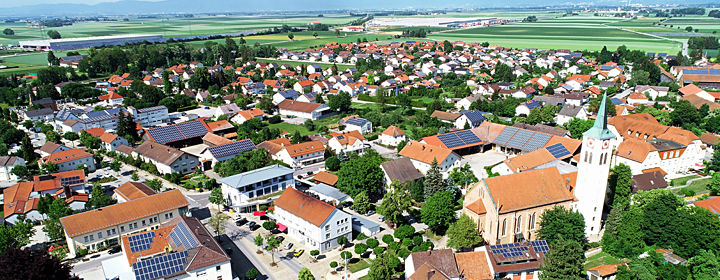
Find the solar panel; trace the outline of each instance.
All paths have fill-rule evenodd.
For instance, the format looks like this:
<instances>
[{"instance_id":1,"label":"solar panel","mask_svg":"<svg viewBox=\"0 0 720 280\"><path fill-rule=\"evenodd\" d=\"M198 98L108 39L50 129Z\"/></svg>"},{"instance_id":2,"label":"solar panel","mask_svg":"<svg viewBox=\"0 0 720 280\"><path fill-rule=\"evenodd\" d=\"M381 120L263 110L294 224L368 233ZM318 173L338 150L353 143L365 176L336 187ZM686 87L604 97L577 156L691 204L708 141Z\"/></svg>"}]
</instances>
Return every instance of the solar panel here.
<instances>
[{"instance_id":1,"label":"solar panel","mask_svg":"<svg viewBox=\"0 0 720 280\"><path fill-rule=\"evenodd\" d=\"M225 156L237 154L255 149L256 147L249 138L245 140L243 140L222 145L215 146L208 148L211 154L216 158L224 157Z\"/></svg>"},{"instance_id":2,"label":"solar panel","mask_svg":"<svg viewBox=\"0 0 720 280\"><path fill-rule=\"evenodd\" d=\"M534 151L541 148L542 147L551 139L551 135L542 133L535 133L531 139L523 146L523 150L528 151Z\"/></svg>"},{"instance_id":3,"label":"solar panel","mask_svg":"<svg viewBox=\"0 0 720 280\"><path fill-rule=\"evenodd\" d=\"M507 142L506 145L513 148L520 149L524 146L535 133L534 131L525 130L521 130Z\"/></svg>"},{"instance_id":4,"label":"solar panel","mask_svg":"<svg viewBox=\"0 0 720 280\"><path fill-rule=\"evenodd\" d=\"M166 126L147 130L150 135L157 143L164 144L166 143L184 139L185 138L178 128L174 125L170 126Z\"/></svg>"},{"instance_id":5,"label":"solar panel","mask_svg":"<svg viewBox=\"0 0 720 280\"><path fill-rule=\"evenodd\" d=\"M148 280L162 277L184 271L184 265L187 263L188 251L182 251L164 255L157 256L150 259L136 262L132 266L136 280Z\"/></svg>"},{"instance_id":6,"label":"solar panel","mask_svg":"<svg viewBox=\"0 0 720 280\"><path fill-rule=\"evenodd\" d=\"M537 240L535 241L530 241L530 243L533 247L536 252L539 252L546 253L549 251L549 247L546 241L544 240Z\"/></svg>"},{"instance_id":7,"label":"solar panel","mask_svg":"<svg viewBox=\"0 0 720 280\"><path fill-rule=\"evenodd\" d=\"M449 133L445 134L442 134L437 136L443 143L447 148L451 148L464 145L464 144L460 139L455 133Z\"/></svg>"},{"instance_id":8,"label":"solar panel","mask_svg":"<svg viewBox=\"0 0 720 280\"><path fill-rule=\"evenodd\" d=\"M708 69L709 74L712 75L720 75L720 69Z\"/></svg>"},{"instance_id":9,"label":"solar panel","mask_svg":"<svg viewBox=\"0 0 720 280\"><path fill-rule=\"evenodd\" d=\"M471 131L469 130L466 130L462 131L456 132L456 135L466 144L471 144L483 142Z\"/></svg>"},{"instance_id":10,"label":"solar panel","mask_svg":"<svg viewBox=\"0 0 720 280\"><path fill-rule=\"evenodd\" d=\"M151 245L154 241L153 239L155 236L155 232L148 232L146 233L142 233L138 235L130 236L128 239L131 251L132 252L136 252L145 250L150 249Z\"/></svg>"},{"instance_id":11,"label":"solar panel","mask_svg":"<svg viewBox=\"0 0 720 280\"><path fill-rule=\"evenodd\" d=\"M205 134L209 133L208 129L201 123L203 121L193 121L189 122L177 124L177 127L183 135L187 138L188 138L205 135Z\"/></svg>"},{"instance_id":12,"label":"solar panel","mask_svg":"<svg viewBox=\"0 0 720 280\"><path fill-rule=\"evenodd\" d=\"M505 145L518 131L520 129L513 127L506 127L493 141L493 143L501 145Z\"/></svg>"},{"instance_id":13,"label":"solar panel","mask_svg":"<svg viewBox=\"0 0 720 280\"><path fill-rule=\"evenodd\" d=\"M559 158L569 155L570 153L565 147L565 146L560 143L557 143L546 148L556 159Z\"/></svg>"},{"instance_id":14,"label":"solar panel","mask_svg":"<svg viewBox=\"0 0 720 280\"><path fill-rule=\"evenodd\" d=\"M364 119L354 118L353 119L349 119L345 122L348 124L351 124L359 126L365 125L364 124L368 121Z\"/></svg>"},{"instance_id":15,"label":"solar panel","mask_svg":"<svg viewBox=\"0 0 720 280\"><path fill-rule=\"evenodd\" d=\"M199 244L195 238L185 224L186 223L179 223L175 229L170 233L171 237L178 247L181 243L185 248L187 250L195 247Z\"/></svg>"}]
</instances>

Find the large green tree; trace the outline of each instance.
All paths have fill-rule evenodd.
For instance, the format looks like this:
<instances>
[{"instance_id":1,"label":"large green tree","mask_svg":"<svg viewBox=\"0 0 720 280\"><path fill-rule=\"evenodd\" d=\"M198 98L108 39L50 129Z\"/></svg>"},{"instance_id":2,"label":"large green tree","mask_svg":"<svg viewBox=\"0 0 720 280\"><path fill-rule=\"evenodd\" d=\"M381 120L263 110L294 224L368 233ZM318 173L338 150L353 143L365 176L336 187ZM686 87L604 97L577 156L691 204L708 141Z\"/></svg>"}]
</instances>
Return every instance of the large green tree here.
<instances>
[{"instance_id":1,"label":"large green tree","mask_svg":"<svg viewBox=\"0 0 720 280\"><path fill-rule=\"evenodd\" d=\"M444 180L437 161L437 158L434 158L428 170L425 175L424 184L424 194L426 200L437 192L445 190L446 185L446 181Z\"/></svg>"},{"instance_id":2,"label":"large green tree","mask_svg":"<svg viewBox=\"0 0 720 280\"><path fill-rule=\"evenodd\" d=\"M582 214L576 211L560 206L555 206L554 208L544 211L540 216L539 230L537 232L538 239L544 239L550 244L552 244L562 236L566 240L571 240L583 245L586 243L585 230L585 222Z\"/></svg>"},{"instance_id":3,"label":"large green tree","mask_svg":"<svg viewBox=\"0 0 720 280\"><path fill-rule=\"evenodd\" d=\"M312 273L307 267L304 267L299 271L298 280L315 280L315 278Z\"/></svg>"},{"instance_id":4,"label":"large green tree","mask_svg":"<svg viewBox=\"0 0 720 280\"><path fill-rule=\"evenodd\" d=\"M103 188L100 184L94 184L92 191L87 207L94 209L98 209L104 207L117 203L117 200L114 199L106 194Z\"/></svg>"},{"instance_id":5,"label":"large green tree","mask_svg":"<svg viewBox=\"0 0 720 280\"><path fill-rule=\"evenodd\" d=\"M625 207L629 206L631 191L632 181L633 181L631 168L628 165L621 163L612 168L612 174L609 179L609 187L611 191L612 196L612 200L609 201L609 205L619 204Z\"/></svg>"},{"instance_id":6,"label":"large green tree","mask_svg":"<svg viewBox=\"0 0 720 280\"><path fill-rule=\"evenodd\" d=\"M220 210L220 206L224 204L225 200L222 193L222 189L218 187L213 189L212 188L211 194L208 199L213 204L217 205L218 209L218 211Z\"/></svg>"},{"instance_id":7,"label":"large green tree","mask_svg":"<svg viewBox=\"0 0 720 280\"><path fill-rule=\"evenodd\" d=\"M337 174L338 178L336 186L343 192L353 197L362 192L367 192L369 195L375 193L381 189L384 183L384 174L379 165L384 161L382 157L373 150L369 150L362 156L358 158L349 160L343 163Z\"/></svg>"},{"instance_id":8,"label":"large green tree","mask_svg":"<svg viewBox=\"0 0 720 280\"><path fill-rule=\"evenodd\" d=\"M699 253L695 256L690 259L687 264L689 266L694 279L701 280L715 280L720 279L720 273L719 275L720 265L716 256L712 250L707 251L703 249L700 249Z\"/></svg>"},{"instance_id":9,"label":"large green tree","mask_svg":"<svg viewBox=\"0 0 720 280\"><path fill-rule=\"evenodd\" d=\"M391 259L392 256L387 252L382 254L372 261L368 274L367 274L370 280L384 280L391 279L394 273L394 270L391 265L392 264Z\"/></svg>"},{"instance_id":10,"label":"large green tree","mask_svg":"<svg viewBox=\"0 0 720 280\"><path fill-rule=\"evenodd\" d=\"M617 228L617 239L614 243L614 248L609 248L610 252L619 257L631 258L637 256L642 253L646 245L644 238L644 233L642 229L643 219L642 211L636 208L631 208L631 209L622 213L622 223Z\"/></svg>"},{"instance_id":11,"label":"large green tree","mask_svg":"<svg viewBox=\"0 0 720 280\"><path fill-rule=\"evenodd\" d=\"M0 253L4 253L11 248L18 248L29 244L30 240L35 233L32 223L27 222L23 220L19 220L13 225L0 224Z\"/></svg>"},{"instance_id":12,"label":"large green tree","mask_svg":"<svg viewBox=\"0 0 720 280\"><path fill-rule=\"evenodd\" d=\"M21 145L22 157L25 161L26 162L34 162L36 158L35 155L34 148L27 134L25 134L22 139Z\"/></svg>"},{"instance_id":13,"label":"large green tree","mask_svg":"<svg viewBox=\"0 0 720 280\"><path fill-rule=\"evenodd\" d=\"M427 199L426 203L421 210L421 221L434 231L437 232L442 232L455 222L456 218L456 214L454 210L454 196L452 192L448 191L439 191Z\"/></svg>"},{"instance_id":14,"label":"large green tree","mask_svg":"<svg viewBox=\"0 0 720 280\"><path fill-rule=\"evenodd\" d=\"M449 228L447 232L448 239L447 246L454 249L459 250L463 248L471 248L476 245L482 242L482 237L478 233L478 226L473 219L463 213L458 220L453 224Z\"/></svg>"},{"instance_id":15,"label":"large green tree","mask_svg":"<svg viewBox=\"0 0 720 280\"><path fill-rule=\"evenodd\" d=\"M667 193L658 197L645 205L643 209L643 222L642 227L644 234L645 240L648 245L657 245L663 248L673 248L676 242L684 242L684 240L678 240L675 231L677 229L678 217L677 210L685 204L680 201L676 195Z\"/></svg>"},{"instance_id":16,"label":"large green tree","mask_svg":"<svg viewBox=\"0 0 720 280\"><path fill-rule=\"evenodd\" d=\"M28 248L11 248L0 255L0 279L15 279L38 280L65 280L70 279L71 266L66 263L62 263L59 259L51 257L47 250L32 250Z\"/></svg>"},{"instance_id":17,"label":"large green tree","mask_svg":"<svg viewBox=\"0 0 720 280\"><path fill-rule=\"evenodd\" d=\"M381 214L385 216L385 219L392 222L396 226L404 221L403 212L409 209L412 204L410 189L411 181L399 182L401 181L394 180L391 185L390 188L384 196L379 209Z\"/></svg>"},{"instance_id":18,"label":"large green tree","mask_svg":"<svg viewBox=\"0 0 720 280\"><path fill-rule=\"evenodd\" d=\"M583 245L573 240L567 240L560 236L555 242L550 245L551 249L547 254L545 258L544 263L540 268L539 278L542 280L580 280L585 279L585 271L584 266L585 258Z\"/></svg>"},{"instance_id":19,"label":"large green tree","mask_svg":"<svg viewBox=\"0 0 720 280\"><path fill-rule=\"evenodd\" d=\"M371 205L370 200L366 192L361 192L354 197L353 206L353 210L357 211L358 213L363 214L367 213L371 209L372 203Z\"/></svg>"}]
</instances>

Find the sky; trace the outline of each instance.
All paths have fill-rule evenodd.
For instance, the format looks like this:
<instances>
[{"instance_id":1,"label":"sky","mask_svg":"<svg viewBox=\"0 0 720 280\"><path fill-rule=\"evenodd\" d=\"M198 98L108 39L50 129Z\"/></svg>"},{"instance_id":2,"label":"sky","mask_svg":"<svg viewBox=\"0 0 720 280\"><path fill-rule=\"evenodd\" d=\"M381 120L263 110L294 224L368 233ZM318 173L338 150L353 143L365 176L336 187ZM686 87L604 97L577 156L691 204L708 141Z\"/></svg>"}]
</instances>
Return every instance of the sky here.
<instances>
[{"instance_id":1,"label":"sky","mask_svg":"<svg viewBox=\"0 0 720 280\"><path fill-rule=\"evenodd\" d=\"M120 0L24 0L20 1L14 0L0 0L0 8L5 7L15 7L32 5L45 4L72 3L70 4L86 4L91 5L100 3L105 2L116 2ZM141 0L144 1L160 1L158 0Z\"/></svg>"}]
</instances>

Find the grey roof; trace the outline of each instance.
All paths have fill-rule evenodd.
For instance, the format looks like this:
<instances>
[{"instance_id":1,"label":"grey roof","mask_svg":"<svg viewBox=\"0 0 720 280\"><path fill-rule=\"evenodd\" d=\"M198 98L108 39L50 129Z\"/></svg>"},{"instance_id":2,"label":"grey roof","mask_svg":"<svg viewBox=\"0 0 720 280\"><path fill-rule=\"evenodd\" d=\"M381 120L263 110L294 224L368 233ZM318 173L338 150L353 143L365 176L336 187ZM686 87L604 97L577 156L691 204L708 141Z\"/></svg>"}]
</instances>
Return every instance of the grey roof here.
<instances>
[{"instance_id":1,"label":"grey roof","mask_svg":"<svg viewBox=\"0 0 720 280\"><path fill-rule=\"evenodd\" d=\"M284 174L291 174L295 171L287 167L276 164L246 172L231 176L220 179L220 182L227 185L231 187L237 188L254 183L263 181L277 177Z\"/></svg>"},{"instance_id":2,"label":"grey roof","mask_svg":"<svg viewBox=\"0 0 720 280\"><path fill-rule=\"evenodd\" d=\"M545 105L549 105L556 106L564 104L565 100L565 99L561 97L547 96L534 96L533 99L534 100L541 102Z\"/></svg>"},{"instance_id":3,"label":"grey roof","mask_svg":"<svg viewBox=\"0 0 720 280\"><path fill-rule=\"evenodd\" d=\"M379 227L380 225L381 224L372 221L365 218L360 215L357 215L353 214L352 217L352 222L354 226L359 226L362 228L368 228Z\"/></svg>"},{"instance_id":4,"label":"grey roof","mask_svg":"<svg viewBox=\"0 0 720 280\"><path fill-rule=\"evenodd\" d=\"M3 166L11 166L15 164L15 161L19 158L16 156L0 156L0 165Z\"/></svg>"},{"instance_id":5,"label":"grey roof","mask_svg":"<svg viewBox=\"0 0 720 280\"><path fill-rule=\"evenodd\" d=\"M581 109L583 108L582 106L578 106L571 104L566 104L560 111L558 114L560 115L572 117L576 116Z\"/></svg>"},{"instance_id":6,"label":"grey roof","mask_svg":"<svg viewBox=\"0 0 720 280\"><path fill-rule=\"evenodd\" d=\"M325 195L339 201L342 201L349 197L348 196L348 195L340 191L339 189L335 188L323 183L320 183L308 189L311 191Z\"/></svg>"},{"instance_id":7,"label":"grey roof","mask_svg":"<svg viewBox=\"0 0 720 280\"><path fill-rule=\"evenodd\" d=\"M217 108L225 115L236 114L240 112L241 111L239 107L234 103L230 103L232 104L223 105Z\"/></svg>"},{"instance_id":8,"label":"grey roof","mask_svg":"<svg viewBox=\"0 0 720 280\"><path fill-rule=\"evenodd\" d=\"M409 158L405 157L386 162L380 165L390 179L391 180L397 180L403 182L409 180L415 180L424 177L424 175L416 169Z\"/></svg>"},{"instance_id":9,"label":"grey roof","mask_svg":"<svg viewBox=\"0 0 720 280\"><path fill-rule=\"evenodd\" d=\"M667 188L668 185L660 171L651 172L635 175L633 176L632 187L632 193L635 193L639 190L647 191L655 189L661 189Z\"/></svg>"},{"instance_id":10,"label":"grey roof","mask_svg":"<svg viewBox=\"0 0 720 280\"><path fill-rule=\"evenodd\" d=\"M44 109L39 109L35 110L27 111L24 113L30 118L39 116L52 115L54 111L53 110L52 108L42 108Z\"/></svg>"}]
</instances>

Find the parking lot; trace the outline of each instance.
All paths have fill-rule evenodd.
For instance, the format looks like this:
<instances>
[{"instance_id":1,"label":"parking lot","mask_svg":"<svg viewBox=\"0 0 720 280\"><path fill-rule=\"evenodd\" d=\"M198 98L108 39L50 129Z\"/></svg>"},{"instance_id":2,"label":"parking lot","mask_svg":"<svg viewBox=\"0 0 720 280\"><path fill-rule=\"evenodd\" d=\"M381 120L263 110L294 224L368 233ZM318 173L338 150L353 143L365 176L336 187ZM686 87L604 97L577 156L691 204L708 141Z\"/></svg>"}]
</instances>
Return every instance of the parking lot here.
<instances>
[{"instance_id":1,"label":"parking lot","mask_svg":"<svg viewBox=\"0 0 720 280\"><path fill-rule=\"evenodd\" d=\"M479 153L471 155L465 156L461 159L461 165L465 165L466 162L470 165L472 170L478 178L478 179L487 178L487 175L484 169L485 166L489 166L494 165L508 158L506 154L496 151L492 150L484 153ZM482 174L482 178L478 175Z\"/></svg>"}]
</instances>

